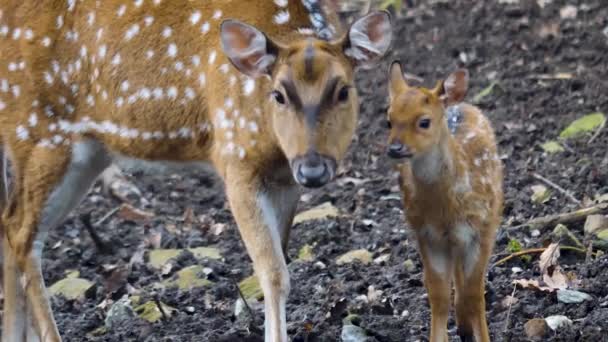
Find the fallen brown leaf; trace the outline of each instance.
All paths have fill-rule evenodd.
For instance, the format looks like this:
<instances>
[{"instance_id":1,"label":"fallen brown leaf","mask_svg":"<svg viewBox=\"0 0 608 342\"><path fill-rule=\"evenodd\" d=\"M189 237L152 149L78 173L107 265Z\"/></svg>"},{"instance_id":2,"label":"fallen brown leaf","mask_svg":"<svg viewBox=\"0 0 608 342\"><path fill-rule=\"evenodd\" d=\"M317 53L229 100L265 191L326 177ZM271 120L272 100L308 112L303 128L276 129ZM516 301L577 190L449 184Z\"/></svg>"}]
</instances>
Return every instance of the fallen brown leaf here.
<instances>
[{"instance_id":1,"label":"fallen brown leaf","mask_svg":"<svg viewBox=\"0 0 608 342\"><path fill-rule=\"evenodd\" d=\"M149 212L136 208L129 204L124 203L118 212L118 216L124 220L135 221L145 221L149 220L155 216L154 213Z\"/></svg>"}]
</instances>

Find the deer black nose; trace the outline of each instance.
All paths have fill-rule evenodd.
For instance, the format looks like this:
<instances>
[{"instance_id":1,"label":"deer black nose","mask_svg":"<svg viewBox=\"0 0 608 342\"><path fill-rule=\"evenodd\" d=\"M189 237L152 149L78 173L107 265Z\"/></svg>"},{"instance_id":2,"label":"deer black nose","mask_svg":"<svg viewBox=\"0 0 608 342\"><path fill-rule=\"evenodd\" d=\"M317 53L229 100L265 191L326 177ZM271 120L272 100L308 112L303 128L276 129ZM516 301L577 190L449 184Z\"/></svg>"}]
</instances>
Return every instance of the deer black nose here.
<instances>
[{"instance_id":1,"label":"deer black nose","mask_svg":"<svg viewBox=\"0 0 608 342\"><path fill-rule=\"evenodd\" d=\"M388 156L392 158L399 159L411 157L411 154L408 147L400 142L393 142L388 148Z\"/></svg>"},{"instance_id":2,"label":"deer black nose","mask_svg":"<svg viewBox=\"0 0 608 342\"><path fill-rule=\"evenodd\" d=\"M313 188L320 187L328 183L333 177L335 173L336 163L332 158L323 157L317 153L309 153L303 157L298 158L294 161L293 166L294 176L297 182L303 186Z\"/></svg>"}]
</instances>

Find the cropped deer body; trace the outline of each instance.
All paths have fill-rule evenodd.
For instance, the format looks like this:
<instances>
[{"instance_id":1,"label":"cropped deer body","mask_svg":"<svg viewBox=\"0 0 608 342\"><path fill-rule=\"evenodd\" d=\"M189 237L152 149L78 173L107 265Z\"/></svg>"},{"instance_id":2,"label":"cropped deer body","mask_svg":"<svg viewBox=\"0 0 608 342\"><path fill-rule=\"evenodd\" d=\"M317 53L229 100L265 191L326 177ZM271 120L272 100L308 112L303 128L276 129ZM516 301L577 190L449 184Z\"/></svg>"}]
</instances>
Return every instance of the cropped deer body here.
<instances>
[{"instance_id":1,"label":"cropped deer body","mask_svg":"<svg viewBox=\"0 0 608 342\"><path fill-rule=\"evenodd\" d=\"M285 304L289 288L289 278L283 254L299 195L297 185L320 187L330 181L351 140L357 120L358 102L353 73L357 66L377 61L388 49L391 39L390 17L383 11L364 16L343 33L337 23L315 0L236 1L216 0L204 1L168 0L101 1L85 0L52 1L12 0L0 3L0 134L4 153L11 161L14 182L2 216L3 237L4 297L3 342L61 341L48 300L41 271L41 255L47 232L57 226L79 202L99 174L114 161L125 158L159 161L212 163L225 183L228 200L265 296L265 341L287 341Z\"/></svg>"},{"instance_id":2,"label":"cropped deer body","mask_svg":"<svg viewBox=\"0 0 608 342\"><path fill-rule=\"evenodd\" d=\"M439 82L434 89L411 87L405 82L400 63L394 62L390 71L390 104L388 118L391 129L388 152L389 156L399 160L400 184L402 190L406 218L412 228L417 241L423 265L425 285L428 291L432 314L430 338L432 342L448 342L447 327L452 285L453 280L456 290L455 307L458 332L462 340L482 342L489 341L489 337L485 315L484 285L486 268L494 245L496 231L501 221L503 201L502 184L502 165L498 157L493 128L478 108L462 102L467 91L468 75L465 70L456 71L444 82Z\"/></svg>"}]
</instances>

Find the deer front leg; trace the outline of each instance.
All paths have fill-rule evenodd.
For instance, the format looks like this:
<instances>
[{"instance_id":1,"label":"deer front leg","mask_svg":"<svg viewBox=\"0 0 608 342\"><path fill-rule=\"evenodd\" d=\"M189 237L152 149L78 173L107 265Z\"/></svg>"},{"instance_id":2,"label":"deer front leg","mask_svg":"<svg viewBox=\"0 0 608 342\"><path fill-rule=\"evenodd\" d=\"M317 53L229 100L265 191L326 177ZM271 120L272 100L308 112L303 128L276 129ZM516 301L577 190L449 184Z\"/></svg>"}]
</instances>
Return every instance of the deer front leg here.
<instances>
[{"instance_id":1,"label":"deer front leg","mask_svg":"<svg viewBox=\"0 0 608 342\"><path fill-rule=\"evenodd\" d=\"M21 274L19 285L25 293L29 325L30 323L35 329L40 341L45 342L60 342L61 338L57 329L48 298L41 269L41 260L43 247L48 231L60 224L69 213L80 201L101 171L110 163L102 146L93 141L86 140L75 143L72 148L60 147L50 150L43 147L37 147L32 150L26 163L20 161L15 164L28 166L15 172L21 176L21 186L16 189L14 211L11 205L6 208L5 217L8 241L12 253L4 254L15 259L18 267L11 272L11 278ZM27 341L35 341L33 328L28 327ZM14 342L22 342L22 339L15 339ZM22 327L19 334L24 334ZM5 278L5 284L10 285Z\"/></svg>"},{"instance_id":2,"label":"deer front leg","mask_svg":"<svg viewBox=\"0 0 608 342\"><path fill-rule=\"evenodd\" d=\"M428 293L431 310L431 329L429 342L448 342L447 327L450 306L452 274L453 263L449 252L449 248L443 243L439 244L427 236L421 234L418 238L420 253L423 265L424 281Z\"/></svg>"},{"instance_id":3,"label":"deer front leg","mask_svg":"<svg viewBox=\"0 0 608 342\"><path fill-rule=\"evenodd\" d=\"M265 342L287 342L286 313L286 302L290 287L289 275L282 248L280 232L281 226L291 222L293 217L293 201L298 200L287 194L294 192L291 187L284 188L265 185L259 178L243 171L249 168L245 166L228 168L226 176L226 191L230 205L244 243L253 262L253 267L259 281L265 297Z\"/></svg>"},{"instance_id":4,"label":"deer front leg","mask_svg":"<svg viewBox=\"0 0 608 342\"><path fill-rule=\"evenodd\" d=\"M464 246L457 258L457 264L454 271L455 277L455 300L456 318L459 336L463 342L490 342L485 312L485 273L489 259L491 255L492 246L481 243L480 239L475 239ZM481 239L485 242L489 239Z\"/></svg>"}]
</instances>

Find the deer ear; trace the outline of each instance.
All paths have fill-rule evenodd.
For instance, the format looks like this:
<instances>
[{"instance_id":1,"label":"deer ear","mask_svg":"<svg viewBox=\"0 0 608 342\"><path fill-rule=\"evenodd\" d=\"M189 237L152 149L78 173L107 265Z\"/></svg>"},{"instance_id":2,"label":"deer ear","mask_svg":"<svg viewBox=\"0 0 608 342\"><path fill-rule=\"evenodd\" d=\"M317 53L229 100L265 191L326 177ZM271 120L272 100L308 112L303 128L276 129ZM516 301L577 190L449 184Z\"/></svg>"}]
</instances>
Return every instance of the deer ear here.
<instances>
[{"instance_id":1,"label":"deer ear","mask_svg":"<svg viewBox=\"0 0 608 342\"><path fill-rule=\"evenodd\" d=\"M453 73L444 81L442 85L439 89L440 95L446 106L452 105L463 101L468 91L468 87L469 77L467 69L459 69Z\"/></svg>"},{"instance_id":2,"label":"deer ear","mask_svg":"<svg viewBox=\"0 0 608 342\"><path fill-rule=\"evenodd\" d=\"M353 62L357 66L368 66L377 61L387 53L392 41L392 27L390 14L385 11L375 11L359 19L353 23L349 30L347 38L344 44L344 49L345 53Z\"/></svg>"},{"instance_id":3,"label":"deer ear","mask_svg":"<svg viewBox=\"0 0 608 342\"><path fill-rule=\"evenodd\" d=\"M277 60L279 48L259 30L254 27L235 20L226 20L221 25L220 32L222 49L233 65L241 72L251 77L258 77L264 75L269 75L276 60Z\"/></svg>"},{"instance_id":4,"label":"deer ear","mask_svg":"<svg viewBox=\"0 0 608 342\"><path fill-rule=\"evenodd\" d=\"M398 61L393 61L389 69L389 97L392 99L398 95L405 88L408 86L405 80L401 63Z\"/></svg>"}]
</instances>

